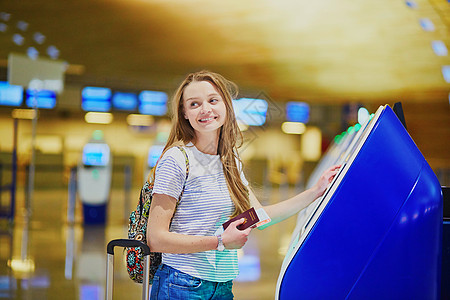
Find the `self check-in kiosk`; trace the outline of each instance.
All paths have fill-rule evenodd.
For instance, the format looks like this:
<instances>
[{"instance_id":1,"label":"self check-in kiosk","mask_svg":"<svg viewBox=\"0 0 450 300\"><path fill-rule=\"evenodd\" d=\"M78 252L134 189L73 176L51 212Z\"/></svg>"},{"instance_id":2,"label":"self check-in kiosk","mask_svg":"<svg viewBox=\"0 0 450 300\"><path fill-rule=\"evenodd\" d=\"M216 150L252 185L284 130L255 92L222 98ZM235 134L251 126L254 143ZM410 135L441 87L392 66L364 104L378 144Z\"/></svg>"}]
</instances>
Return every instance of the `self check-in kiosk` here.
<instances>
[{"instance_id":1,"label":"self check-in kiosk","mask_svg":"<svg viewBox=\"0 0 450 300\"><path fill-rule=\"evenodd\" d=\"M341 163L342 167L325 194L309 207L306 217L299 219L279 275L276 291L276 299L288 300L297 299L439 299L440 287L442 244L442 194L440 185L435 175L402 124L389 106L381 106L371 119L358 132L348 136L345 146L334 145L321 167L325 169L332 164Z\"/></svg>"},{"instance_id":2,"label":"self check-in kiosk","mask_svg":"<svg viewBox=\"0 0 450 300\"><path fill-rule=\"evenodd\" d=\"M84 223L89 224L105 224L106 218L107 205L110 193L112 168L112 159L110 149L103 139L102 134L95 132L92 139L88 143L84 145L81 159L78 165L77 177L78 185L78 193L83 205Z\"/></svg>"}]
</instances>

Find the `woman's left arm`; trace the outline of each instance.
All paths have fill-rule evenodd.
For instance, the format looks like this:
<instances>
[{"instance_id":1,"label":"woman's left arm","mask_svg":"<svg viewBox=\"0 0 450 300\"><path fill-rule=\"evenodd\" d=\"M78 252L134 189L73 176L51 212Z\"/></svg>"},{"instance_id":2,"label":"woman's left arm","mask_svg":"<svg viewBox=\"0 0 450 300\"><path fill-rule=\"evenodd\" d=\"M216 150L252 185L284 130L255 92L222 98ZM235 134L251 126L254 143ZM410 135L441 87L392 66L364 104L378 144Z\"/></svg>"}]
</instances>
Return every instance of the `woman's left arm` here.
<instances>
[{"instance_id":1,"label":"woman's left arm","mask_svg":"<svg viewBox=\"0 0 450 300\"><path fill-rule=\"evenodd\" d=\"M249 189L250 204L256 209L262 207L271 219L270 226L284 220L296 214L300 211L305 208L315 200L324 194L325 190L339 171L340 165L336 165L326 170L321 176L316 184L309 189L293 197L275 204L266 206L262 206L252 191ZM262 228L268 227L266 225Z\"/></svg>"}]
</instances>

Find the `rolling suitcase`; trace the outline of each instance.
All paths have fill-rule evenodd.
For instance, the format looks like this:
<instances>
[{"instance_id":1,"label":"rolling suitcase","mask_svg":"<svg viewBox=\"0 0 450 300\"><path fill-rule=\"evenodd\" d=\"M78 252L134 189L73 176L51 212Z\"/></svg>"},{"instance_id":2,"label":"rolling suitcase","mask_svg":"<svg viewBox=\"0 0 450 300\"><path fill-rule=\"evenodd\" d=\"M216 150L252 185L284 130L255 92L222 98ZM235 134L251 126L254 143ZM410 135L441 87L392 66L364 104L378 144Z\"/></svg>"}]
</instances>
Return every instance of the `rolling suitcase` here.
<instances>
[{"instance_id":1,"label":"rolling suitcase","mask_svg":"<svg viewBox=\"0 0 450 300\"><path fill-rule=\"evenodd\" d=\"M149 281L150 259L150 250L149 246L139 241L130 239L116 239L110 241L107 246L107 265L106 288L106 300L112 300L113 295L114 263L114 247L142 247L143 251L144 267L143 285L142 300L149 300Z\"/></svg>"}]
</instances>

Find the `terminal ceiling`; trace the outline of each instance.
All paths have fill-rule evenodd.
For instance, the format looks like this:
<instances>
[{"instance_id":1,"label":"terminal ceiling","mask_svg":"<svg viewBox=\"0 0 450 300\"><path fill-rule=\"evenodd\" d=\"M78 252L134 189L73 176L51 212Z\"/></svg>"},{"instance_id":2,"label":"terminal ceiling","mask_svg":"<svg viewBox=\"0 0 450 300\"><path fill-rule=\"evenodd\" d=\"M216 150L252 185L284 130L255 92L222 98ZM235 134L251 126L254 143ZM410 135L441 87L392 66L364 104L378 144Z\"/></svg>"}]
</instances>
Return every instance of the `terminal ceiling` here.
<instances>
[{"instance_id":1,"label":"terminal ceiling","mask_svg":"<svg viewBox=\"0 0 450 300\"><path fill-rule=\"evenodd\" d=\"M68 78L91 84L114 83L115 87L137 88L173 89L186 73L201 69L208 69L219 72L236 82L249 95L262 91L279 100L303 100L320 103L357 101L379 103L392 103L396 101L438 101L448 98L450 84L445 81L441 70L443 65L450 65L449 56L437 56L431 46L432 41L441 40L450 49L450 3L446 0L416 0L417 8L408 7L403 0L356 1L352 0L293 1L283 0L212 1L198 0L84 0L72 1L50 0L1 0L0 11L10 14L9 20L0 21L8 26L0 35L0 60L4 70L9 52L25 53L28 47L33 46L44 56L48 46L53 45L60 50L60 58L69 63ZM420 18L428 18L434 24L434 31L425 31L419 24ZM35 43L31 38L36 31L47 37L42 45ZM18 46L11 39L16 32L25 37L24 45ZM29 23L25 32L16 27L18 21Z\"/></svg>"}]
</instances>

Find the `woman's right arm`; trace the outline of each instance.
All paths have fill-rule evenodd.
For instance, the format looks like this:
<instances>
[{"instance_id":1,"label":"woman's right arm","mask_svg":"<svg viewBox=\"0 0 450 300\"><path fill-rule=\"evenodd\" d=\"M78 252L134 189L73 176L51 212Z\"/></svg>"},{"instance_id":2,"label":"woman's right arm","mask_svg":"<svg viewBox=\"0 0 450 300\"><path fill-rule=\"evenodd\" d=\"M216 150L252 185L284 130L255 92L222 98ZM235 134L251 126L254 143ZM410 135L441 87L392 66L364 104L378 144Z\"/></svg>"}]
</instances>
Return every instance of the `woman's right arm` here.
<instances>
[{"instance_id":1,"label":"woman's right arm","mask_svg":"<svg viewBox=\"0 0 450 300\"><path fill-rule=\"evenodd\" d=\"M152 252L175 253L193 253L217 249L218 239L216 236L197 236L180 234L169 231L170 223L176 207L176 199L170 196L163 194L154 194L151 205L149 214L149 218L147 226L147 242ZM241 219L232 223L222 235L222 239L226 249L237 249L242 247L246 241L251 228L242 231L235 228L245 220Z\"/></svg>"}]
</instances>

